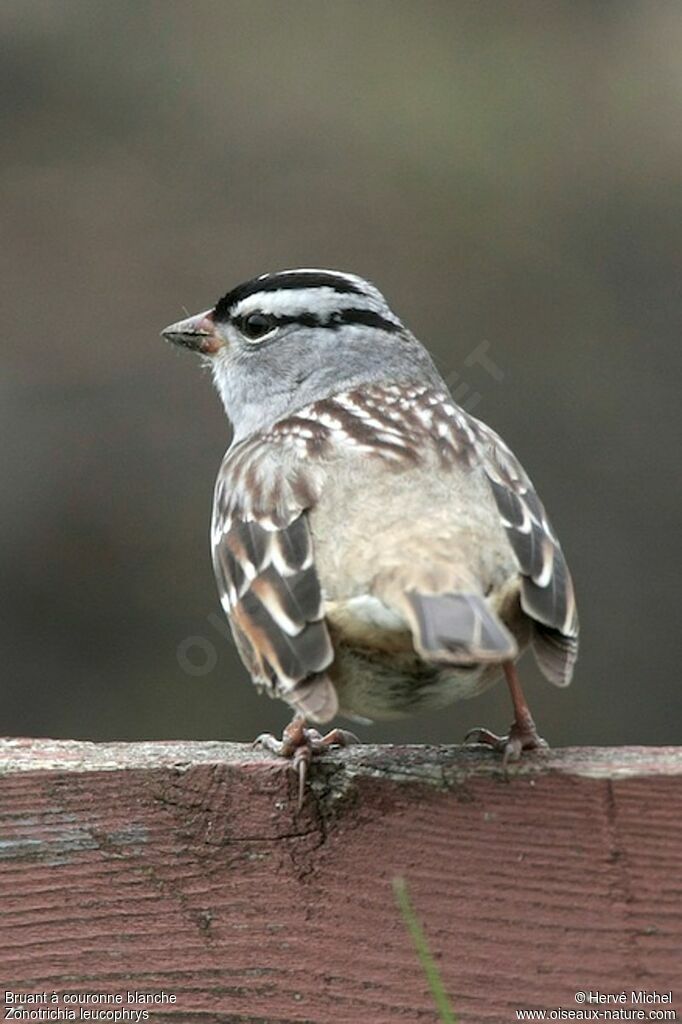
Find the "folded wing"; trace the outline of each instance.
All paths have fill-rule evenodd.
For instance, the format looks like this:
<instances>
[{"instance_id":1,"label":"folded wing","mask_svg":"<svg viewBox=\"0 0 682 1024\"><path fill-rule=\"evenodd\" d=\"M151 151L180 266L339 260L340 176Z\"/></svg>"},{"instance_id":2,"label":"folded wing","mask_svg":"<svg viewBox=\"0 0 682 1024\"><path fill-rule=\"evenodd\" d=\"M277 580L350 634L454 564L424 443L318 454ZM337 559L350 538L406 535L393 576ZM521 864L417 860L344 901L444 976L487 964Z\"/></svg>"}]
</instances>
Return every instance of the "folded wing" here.
<instances>
[{"instance_id":1,"label":"folded wing","mask_svg":"<svg viewBox=\"0 0 682 1024\"><path fill-rule=\"evenodd\" d=\"M314 563L313 548L305 507L312 498L313 480L292 478L287 485L261 449L256 463L250 458L247 447L228 454L221 468L215 491L212 539L213 564L221 600L226 611L239 652L255 683L285 700L314 721L329 721L338 709L335 689L325 672L335 657L324 617L321 590Z\"/></svg>"},{"instance_id":2,"label":"folded wing","mask_svg":"<svg viewBox=\"0 0 682 1024\"><path fill-rule=\"evenodd\" d=\"M532 483L514 454L492 429L469 415L468 421L475 438L475 447L491 487L503 525L517 558L522 575L521 600L523 609L534 622L534 650L539 666L546 678L558 685L568 685L578 653L578 620L573 582L560 545Z\"/></svg>"}]
</instances>

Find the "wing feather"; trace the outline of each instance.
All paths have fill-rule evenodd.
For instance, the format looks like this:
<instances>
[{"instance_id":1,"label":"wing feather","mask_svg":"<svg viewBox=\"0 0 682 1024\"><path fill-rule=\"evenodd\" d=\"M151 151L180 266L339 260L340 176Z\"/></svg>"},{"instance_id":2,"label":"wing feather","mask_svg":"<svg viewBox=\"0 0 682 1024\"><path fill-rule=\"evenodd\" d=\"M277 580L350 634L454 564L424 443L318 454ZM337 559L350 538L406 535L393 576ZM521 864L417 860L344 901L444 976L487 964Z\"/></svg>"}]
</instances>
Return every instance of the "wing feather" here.
<instances>
[{"instance_id":1,"label":"wing feather","mask_svg":"<svg viewBox=\"0 0 682 1024\"><path fill-rule=\"evenodd\" d=\"M579 627L573 582L563 552L536 491L520 463L508 447L490 427L468 415L476 440L476 446L482 466L489 481L501 520L518 561L522 575L521 602L524 610L534 622L534 650L539 666L547 678L558 685L566 685L570 680L577 656Z\"/></svg>"},{"instance_id":2,"label":"wing feather","mask_svg":"<svg viewBox=\"0 0 682 1024\"><path fill-rule=\"evenodd\" d=\"M265 445L251 455L241 447L226 456L216 484L213 523L213 563L221 601L227 613L238 650L255 683L292 704L314 721L328 721L337 711L337 694L326 673L335 655L324 618L321 588L314 564L312 539L305 509L283 482L281 463L277 471ZM312 479L307 490L301 487L300 473L296 478L298 495L315 493Z\"/></svg>"}]
</instances>

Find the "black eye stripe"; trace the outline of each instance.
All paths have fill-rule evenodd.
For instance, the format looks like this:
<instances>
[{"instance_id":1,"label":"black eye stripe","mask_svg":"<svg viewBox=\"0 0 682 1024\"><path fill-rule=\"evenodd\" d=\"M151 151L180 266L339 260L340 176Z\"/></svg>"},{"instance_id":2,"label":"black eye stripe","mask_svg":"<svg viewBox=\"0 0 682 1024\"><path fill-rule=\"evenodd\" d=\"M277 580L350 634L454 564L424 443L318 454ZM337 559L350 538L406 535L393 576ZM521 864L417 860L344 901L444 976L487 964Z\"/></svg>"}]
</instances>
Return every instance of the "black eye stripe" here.
<instances>
[{"instance_id":1,"label":"black eye stripe","mask_svg":"<svg viewBox=\"0 0 682 1024\"><path fill-rule=\"evenodd\" d=\"M371 310L363 309L346 309L336 313L333 317L332 326L339 325L361 325L381 329L391 333L395 333L402 330L402 326L397 322L386 319L378 313Z\"/></svg>"},{"instance_id":2,"label":"black eye stripe","mask_svg":"<svg viewBox=\"0 0 682 1024\"><path fill-rule=\"evenodd\" d=\"M268 328L261 331L263 335L273 328L293 324L312 328L319 327L335 330L347 325L365 326L386 331L390 333L396 333L402 331L402 326L398 323L387 319L374 311L363 309L344 309L330 314L326 319L312 313L303 313L295 315L275 315L255 313L239 317L233 321L240 331L249 337L245 322L257 316L262 316L268 323ZM261 335L253 334L254 338Z\"/></svg>"}]
</instances>

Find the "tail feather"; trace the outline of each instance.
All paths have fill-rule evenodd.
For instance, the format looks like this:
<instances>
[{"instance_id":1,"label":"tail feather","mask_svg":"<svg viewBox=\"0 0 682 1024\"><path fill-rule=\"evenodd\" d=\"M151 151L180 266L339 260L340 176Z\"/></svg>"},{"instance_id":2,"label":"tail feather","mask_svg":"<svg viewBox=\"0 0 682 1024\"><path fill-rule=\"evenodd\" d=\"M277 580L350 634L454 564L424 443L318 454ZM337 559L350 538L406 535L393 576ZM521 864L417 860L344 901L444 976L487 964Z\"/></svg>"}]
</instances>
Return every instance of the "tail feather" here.
<instances>
[{"instance_id":1,"label":"tail feather","mask_svg":"<svg viewBox=\"0 0 682 1024\"><path fill-rule=\"evenodd\" d=\"M286 694L286 699L300 712L313 722L320 723L325 723L331 720L338 712L338 697L333 683L325 673L318 673L310 676L298 683L295 688Z\"/></svg>"},{"instance_id":2,"label":"tail feather","mask_svg":"<svg viewBox=\"0 0 682 1024\"><path fill-rule=\"evenodd\" d=\"M535 624L533 636L533 648L536 660L542 672L548 680L558 686L565 686L570 683L578 652L578 639L574 636L568 636L555 629L551 629L540 624Z\"/></svg>"},{"instance_id":3,"label":"tail feather","mask_svg":"<svg viewBox=\"0 0 682 1024\"><path fill-rule=\"evenodd\" d=\"M483 597L475 594L455 592L432 594L412 590L405 593L408 614L413 631L415 647L426 660L447 662L455 664L497 663L517 657L518 649L514 637L490 608Z\"/></svg>"}]
</instances>

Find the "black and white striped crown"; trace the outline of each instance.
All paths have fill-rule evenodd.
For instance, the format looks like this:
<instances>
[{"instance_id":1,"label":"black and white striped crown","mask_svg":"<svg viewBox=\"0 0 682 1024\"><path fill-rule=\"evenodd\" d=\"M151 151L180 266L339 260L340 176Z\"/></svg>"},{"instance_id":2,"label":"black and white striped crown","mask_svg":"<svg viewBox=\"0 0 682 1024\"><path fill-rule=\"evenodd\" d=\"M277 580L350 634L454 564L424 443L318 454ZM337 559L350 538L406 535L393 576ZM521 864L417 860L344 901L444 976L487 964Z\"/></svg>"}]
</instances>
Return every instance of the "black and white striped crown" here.
<instances>
[{"instance_id":1,"label":"black and white striped crown","mask_svg":"<svg viewBox=\"0 0 682 1024\"><path fill-rule=\"evenodd\" d=\"M377 288L359 276L336 271L316 269L296 269L262 275L238 286L221 298L213 311L216 322L237 322L255 313L263 314L279 325L297 323L302 326L339 328L344 325L357 325L377 328L390 332L398 332L404 329L398 317L394 314Z\"/></svg>"}]
</instances>

